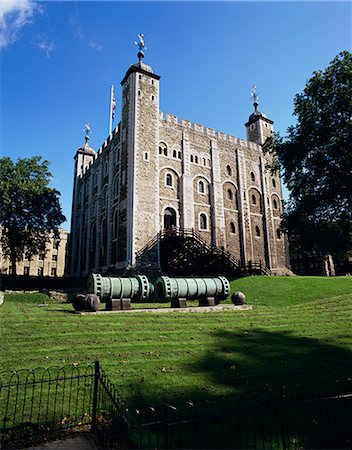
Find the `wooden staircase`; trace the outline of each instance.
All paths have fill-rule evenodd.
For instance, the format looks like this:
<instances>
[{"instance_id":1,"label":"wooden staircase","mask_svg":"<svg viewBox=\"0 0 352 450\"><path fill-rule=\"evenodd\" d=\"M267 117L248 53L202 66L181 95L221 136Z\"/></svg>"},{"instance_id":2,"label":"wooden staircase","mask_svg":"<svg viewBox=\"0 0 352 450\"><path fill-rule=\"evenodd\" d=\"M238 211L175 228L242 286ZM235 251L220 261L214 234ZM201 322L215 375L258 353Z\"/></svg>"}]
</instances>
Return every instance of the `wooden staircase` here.
<instances>
[{"instance_id":1,"label":"wooden staircase","mask_svg":"<svg viewBox=\"0 0 352 450\"><path fill-rule=\"evenodd\" d=\"M137 254L138 265L142 271L144 266L146 269L151 260L156 260L157 253L159 255L161 272L169 275L178 276L207 276L224 275L232 277L237 277L256 274L271 275L270 271L261 264L255 264L249 263L245 267L241 266L240 261L236 259L228 252L221 248L211 246L193 229L174 229L170 230L164 230L158 233L156 237L150 241L144 249Z\"/></svg>"}]
</instances>

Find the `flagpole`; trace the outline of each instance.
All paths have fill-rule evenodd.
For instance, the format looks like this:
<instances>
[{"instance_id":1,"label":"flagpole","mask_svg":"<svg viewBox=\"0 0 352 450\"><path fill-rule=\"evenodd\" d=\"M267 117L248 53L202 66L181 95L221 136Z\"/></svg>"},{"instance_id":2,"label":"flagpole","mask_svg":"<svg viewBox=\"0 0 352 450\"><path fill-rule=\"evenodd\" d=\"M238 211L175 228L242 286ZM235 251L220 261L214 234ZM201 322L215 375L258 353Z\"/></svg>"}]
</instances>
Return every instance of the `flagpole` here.
<instances>
[{"instance_id":1,"label":"flagpole","mask_svg":"<svg viewBox=\"0 0 352 450\"><path fill-rule=\"evenodd\" d=\"M112 114L113 116L112 105L113 95L114 85L111 84L110 93L110 100L109 117L109 135L111 134L112 130Z\"/></svg>"}]
</instances>

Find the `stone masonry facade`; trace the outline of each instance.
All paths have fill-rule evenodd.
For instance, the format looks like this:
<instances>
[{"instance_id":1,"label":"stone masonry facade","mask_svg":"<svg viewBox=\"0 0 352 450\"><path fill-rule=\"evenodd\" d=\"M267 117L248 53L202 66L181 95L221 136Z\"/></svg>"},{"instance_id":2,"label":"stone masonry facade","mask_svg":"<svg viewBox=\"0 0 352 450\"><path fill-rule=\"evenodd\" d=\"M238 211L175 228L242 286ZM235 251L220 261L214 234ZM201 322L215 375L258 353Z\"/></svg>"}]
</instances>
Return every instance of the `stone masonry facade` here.
<instances>
[{"instance_id":1,"label":"stone masonry facade","mask_svg":"<svg viewBox=\"0 0 352 450\"><path fill-rule=\"evenodd\" d=\"M271 170L272 156L263 152L262 145L273 132L273 122L256 109L246 123L247 141L159 111L159 77L141 60L129 68L122 82L122 103L121 120L97 153L86 143L76 152L72 214L70 258L68 268L68 275L85 275L90 272L121 272L130 267L142 270L140 256L163 229L193 229L209 244L226 250L243 264L260 262L271 270L279 272L286 268L287 252L284 236L280 229L282 210L282 194L280 174ZM159 264L157 252L149 263L157 268Z\"/></svg>"}]
</instances>

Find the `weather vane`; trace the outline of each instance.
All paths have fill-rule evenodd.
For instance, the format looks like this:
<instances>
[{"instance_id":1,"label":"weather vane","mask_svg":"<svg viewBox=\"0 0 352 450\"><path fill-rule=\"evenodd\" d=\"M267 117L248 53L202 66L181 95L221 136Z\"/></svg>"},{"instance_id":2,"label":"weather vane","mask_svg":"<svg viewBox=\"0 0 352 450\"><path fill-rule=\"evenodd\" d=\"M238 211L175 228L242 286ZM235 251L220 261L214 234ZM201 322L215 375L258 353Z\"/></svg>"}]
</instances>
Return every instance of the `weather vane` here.
<instances>
[{"instance_id":1,"label":"weather vane","mask_svg":"<svg viewBox=\"0 0 352 450\"><path fill-rule=\"evenodd\" d=\"M136 44L139 48L138 56L140 61L143 59L144 55L143 49L144 50L146 50L148 48L145 46L144 35L143 33L138 33L137 36L139 40L139 42L136 42L135 40L135 46Z\"/></svg>"},{"instance_id":2,"label":"weather vane","mask_svg":"<svg viewBox=\"0 0 352 450\"><path fill-rule=\"evenodd\" d=\"M251 95L252 99L253 98L255 110L257 110L258 104L258 99L259 99L256 88L256 85L253 85L253 89Z\"/></svg>"},{"instance_id":3,"label":"weather vane","mask_svg":"<svg viewBox=\"0 0 352 450\"><path fill-rule=\"evenodd\" d=\"M91 129L90 124L89 122L85 124L85 128L84 131L86 135L85 138L88 139L89 139L89 134L91 133Z\"/></svg>"}]
</instances>

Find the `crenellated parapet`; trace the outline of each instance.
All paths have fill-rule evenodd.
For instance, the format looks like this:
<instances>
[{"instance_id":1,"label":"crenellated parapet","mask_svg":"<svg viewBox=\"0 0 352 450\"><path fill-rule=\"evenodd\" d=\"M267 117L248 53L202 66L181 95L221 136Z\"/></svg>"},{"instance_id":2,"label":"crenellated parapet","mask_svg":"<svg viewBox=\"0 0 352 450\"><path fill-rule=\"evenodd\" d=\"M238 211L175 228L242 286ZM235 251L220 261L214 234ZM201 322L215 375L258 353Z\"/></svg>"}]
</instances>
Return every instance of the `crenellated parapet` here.
<instances>
[{"instance_id":1,"label":"crenellated parapet","mask_svg":"<svg viewBox=\"0 0 352 450\"><path fill-rule=\"evenodd\" d=\"M234 136L221 131L218 131L200 124L191 121L186 119L180 118L180 119L175 115L167 113L160 112L160 121L164 123L178 126L182 129L186 129L192 130L198 133L208 136L213 139L229 142L233 144L249 148L255 151L255 150L260 151L262 146L254 142L238 138Z\"/></svg>"}]
</instances>

